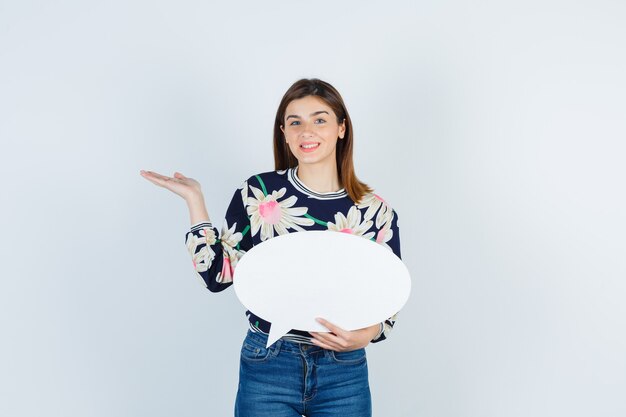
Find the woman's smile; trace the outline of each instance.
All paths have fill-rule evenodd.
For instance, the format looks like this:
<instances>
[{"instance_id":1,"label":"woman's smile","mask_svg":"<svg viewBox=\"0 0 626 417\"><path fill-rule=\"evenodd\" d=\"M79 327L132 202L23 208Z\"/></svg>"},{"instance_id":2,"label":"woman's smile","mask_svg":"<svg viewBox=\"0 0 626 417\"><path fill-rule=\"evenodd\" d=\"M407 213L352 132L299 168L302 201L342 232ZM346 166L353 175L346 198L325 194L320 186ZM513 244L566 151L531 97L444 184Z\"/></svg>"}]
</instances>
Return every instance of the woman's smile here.
<instances>
[{"instance_id":1,"label":"woman's smile","mask_svg":"<svg viewBox=\"0 0 626 417\"><path fill-rule=\"evenodd\" d=\"M303 152L307 152L308 153L313 152L319 147L320 143L318 142L303 142L300 146L300 150L301 148Z\"/></svg>"}]
</instances>

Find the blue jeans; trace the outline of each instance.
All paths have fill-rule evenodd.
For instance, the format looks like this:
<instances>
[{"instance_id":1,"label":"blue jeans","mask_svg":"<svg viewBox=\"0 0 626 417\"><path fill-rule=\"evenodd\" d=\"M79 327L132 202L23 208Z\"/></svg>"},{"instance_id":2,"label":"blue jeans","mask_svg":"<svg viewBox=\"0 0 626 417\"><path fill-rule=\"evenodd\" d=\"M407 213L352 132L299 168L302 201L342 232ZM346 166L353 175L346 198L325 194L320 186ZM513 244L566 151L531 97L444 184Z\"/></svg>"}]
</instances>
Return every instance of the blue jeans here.
<instances>
[{"instance_id":1,"label":"blue jeans","mask_svg":"<svg viewBox=\"0 0 626 417\"><path fill-rule=\"evenodd\" d=\"M241 349L239 382L235 405L235 417L313 417L330 416L353 417L371 417L371 397L369 385L366 353L364 348L346 352L337 352L310 345L287 341L280 339L267 349L266 347L267 336L248 330Z\"/></svg>"}]
</instances>

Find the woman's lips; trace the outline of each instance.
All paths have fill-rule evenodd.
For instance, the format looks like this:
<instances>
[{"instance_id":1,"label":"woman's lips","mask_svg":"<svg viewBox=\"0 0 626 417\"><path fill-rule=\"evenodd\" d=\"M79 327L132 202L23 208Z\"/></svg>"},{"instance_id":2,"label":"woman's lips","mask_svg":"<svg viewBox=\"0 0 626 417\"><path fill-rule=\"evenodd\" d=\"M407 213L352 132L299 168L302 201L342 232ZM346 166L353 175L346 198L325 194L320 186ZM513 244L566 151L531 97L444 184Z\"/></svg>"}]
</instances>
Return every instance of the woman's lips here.
<instances>
[{"instance_id":1,"label":"woman's lips","mask_svg":"<svg viewBox=\"0 0 626 417\"><path fill-rule=\"evenodd\" d=\"M300 145L300 148L303 152L307 152L306 153L315 151L319 146L319 143L304 143ZM308 148L303 147L303 145L313 145L311 144L315 144L315 146Z\"/></svg>"}]
</instances>

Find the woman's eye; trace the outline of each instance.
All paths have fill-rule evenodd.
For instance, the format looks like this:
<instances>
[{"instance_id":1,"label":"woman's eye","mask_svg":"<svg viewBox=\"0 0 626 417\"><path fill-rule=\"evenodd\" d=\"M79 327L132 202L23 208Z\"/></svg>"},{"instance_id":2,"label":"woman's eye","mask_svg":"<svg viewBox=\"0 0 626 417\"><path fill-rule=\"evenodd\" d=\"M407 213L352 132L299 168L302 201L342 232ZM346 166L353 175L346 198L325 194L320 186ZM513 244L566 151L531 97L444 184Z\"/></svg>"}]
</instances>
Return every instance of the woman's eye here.
<instances>
[{"instance_id":1,"label":"woman's eye","mask_svg":"<svg viewBox=\"0 0 626 417\"><path fill-rule=\"evenodd\" d=\"M326 123L326 121L324 119L320 118L321 119L317 119L316 122L319 121L323 122L319 124ZM299 124L301 122L297 121L293 121L289 124L292 125L293 125L297 123Z\"/></svg>"}]
</instances>

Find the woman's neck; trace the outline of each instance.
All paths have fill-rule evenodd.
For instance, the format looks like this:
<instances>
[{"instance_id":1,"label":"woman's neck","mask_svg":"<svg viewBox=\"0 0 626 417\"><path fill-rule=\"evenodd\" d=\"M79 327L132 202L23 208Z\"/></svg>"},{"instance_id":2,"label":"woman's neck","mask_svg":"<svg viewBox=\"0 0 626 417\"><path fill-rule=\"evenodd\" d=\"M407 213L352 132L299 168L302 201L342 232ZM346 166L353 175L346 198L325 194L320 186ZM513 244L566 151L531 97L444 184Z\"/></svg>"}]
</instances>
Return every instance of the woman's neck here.
<instances>
[{"instance_id":1,"label":"woman's neck","mask_svg":"<svg viewBox=\"0 0 626 417\"><path fill-rule=\"evenodd\" d=\"M300 181L306 185L311 190L322 193L331 192L336 192L342 188L338 177L338 174L336 164L334 160L330 160L329 163L324 163L320 162L315 164L298 164L297 175Z\"/></svg>"}]
</instances>

